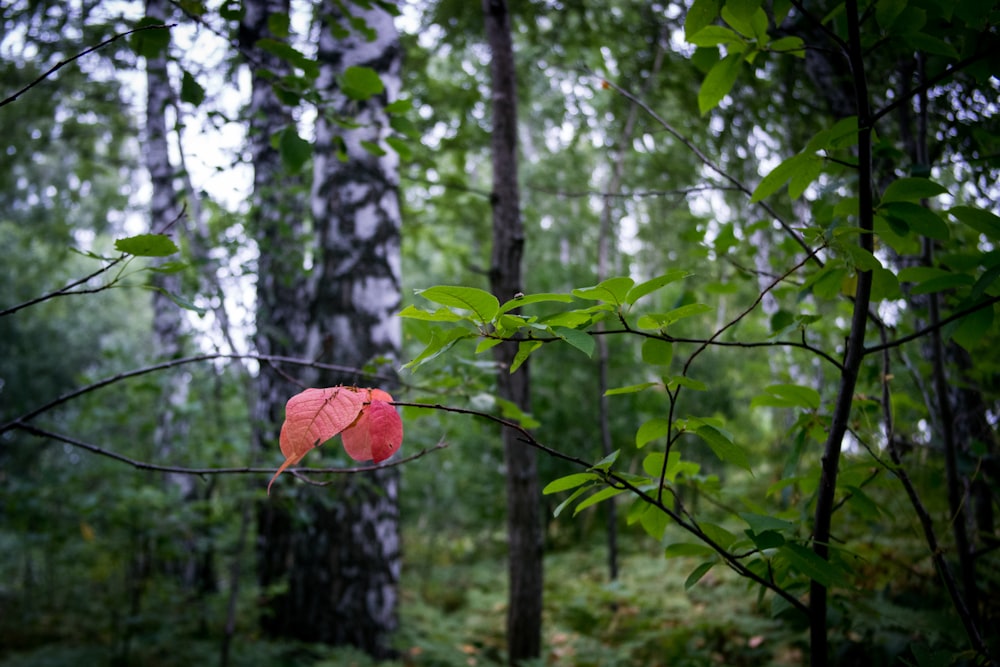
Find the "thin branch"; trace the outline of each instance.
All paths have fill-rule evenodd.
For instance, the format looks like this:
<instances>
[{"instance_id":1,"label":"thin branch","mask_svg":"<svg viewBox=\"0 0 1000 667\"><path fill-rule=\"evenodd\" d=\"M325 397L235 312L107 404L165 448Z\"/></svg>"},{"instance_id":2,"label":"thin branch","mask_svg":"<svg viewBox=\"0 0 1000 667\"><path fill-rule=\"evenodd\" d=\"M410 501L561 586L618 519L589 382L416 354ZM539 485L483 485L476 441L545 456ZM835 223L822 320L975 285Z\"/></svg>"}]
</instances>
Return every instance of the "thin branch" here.
<instances>
[{"instance_id":1,"label":"thin branch","mask_svg":"<svg viewBox=\"0 0 1000 667\"><path fill-rule=\"evenodd\" d=\"M854 403L854 392L865 353L864 348L873 280L872 271L858 271L850 329L844 355L844 364L821 460L821 471L814 512L813 551L821 559L828 560L832 518L842 446ZM859 128L857 153L858 157L859 248L870 253L873 249L873 158L870 99L867 84L867 75L861 53L861 41L857 0L845 0L849 39L848 59L853 80ZM810 583L810 666L825 667L828 663L828 590L826 585L813 579Z\"/></svg>"},{"instance_id":2,"label":"thin branch","mask_svg":"<svg viewBox=\"0 0 1000 667\"><path fill-rule=\"evenodd\" d=\"M458 182L449 182L433 181L429 179L401 174L399 179L429 186L438 186L450 190L455 190L475 194L489 200L492 196L492 192L468 186Z\"/></svg>"},{"instance_id":3,"label":"thin branch","mask_svg":"<svg viewBox=\"0 0 1000 667\"><path fill-rule=\"evenodd\" d=\"M878 457L873 457L900 481L920 522L928 549L942 582L952 601L953 606L960 617L967 634L976 651L986 659L989 664L995 664L989 654L988 646L983 640L976 623L973 610L969 609L959 589L947 559L937 540L932 518L923 503L904 466L894 427L889 379L891 375L891 363L888 345L882 345L882 408L886 425L887 445L890 457L894 465L890 467ZM888 337L886 327L879 327L880 335L884 343Z\"/></svg>"},{"instance_id":4,"label":"thin branch","mask_svg":"<svg viewBox=\"0 0 1000 667\"><path fill-rule=\"evenodd\" d=\"M238 467L196 468L156 464L132 458L122 454L67 435L23 423L17 423L13 427L37 436L58 441L125 464L140 470L176 474L200 476L236 474L273 474L276 468L260 467ZM323 486L332 482L316 482L301 475L306 474L354 474L402 465L423 457L431 452L448 447L447 443L442 440L433 447L423 449L409 456L374 465L331 468L290 468L286 470L304 481L317 486Z\"/></svg>"},{"instance_id":5,"label":"thin branch","mask_svg":"<svg viewBox=\"0 0 1000 667\"><path fill-rule=\"evenodd\" d=\"M180 366L216 360L252 360L265 363L281 363L355 374L376 380L390 381L394 379L375 373L368 373L356 368L318 362L305 359L275 355L243 354L211 353L174 359L110 376L66 393L0 426L0 433L19 427L39 415L82 395L128 379Z\"/></svg>"},{"instance_id":6,"label":"thin branch","mask_svg":"<svg viewBox=\"0 0 1000 667\"><path fill-rule=\"evenodd\" d=\"M178 24L165 24L145 26L116 34L100 43L85 50L67 59L60 61L37 78L13 94L0 101L0 107L14 102L23 94L41 83L57 71L79 59L112 43L122 38L141 31L169 29Z\"/></svg>"},{"instance_id":7,"label":"thin branch","mask_svg":"<svg viewBox=\"0 0 1000 667\"><path fill-rule=\"evenodd\" d=\"M808 608L804 603L792 594L767 580L745 566L733 555L703 532L698 526L687 521L683 517L659 500L614 472L609 471L603 475L607 484L626 489L666 514L682 528L692 534L712 549L726 562L728 566L742 576L759 584L783 598L792 606L804 614L808 614ZM393 405L426 409L432 409L473 416L491 421L519 432L521 442L551 456L590 470L594 469L592 464L579 458L554 449L538 441L530 431L516 422L491 414L469 409L451 407L438 404L428 404L396 402Z\"/></svg>"},{"instance_id":8,"label":"thin branch","mask_svg":"<svg viewBox=\"0 0 1000 667\"><path fill-rule=\"evenodd\" d=\"M753 302L746 309L717 331L697 349L692 353L684 365L682 374L686 375L689 368L694 359L728 329L737 324L760 304L764 296L807 263L821 250L826 246L824 245L808 251L808 255L780 276L774 279L765 289L761 291Z\"/></svg>"},{"instance_id":9,"label":"thin branch","mask_svg":"<svg viewBox=\"0 0 1000 667\"><path fill-rule=\"evenodd\" d=\"M913 341L941 328L950 323L987 307L991 307L995 304L1000 302L1000 296L994 296L979 303L956 312L951 315L921 329L916 332L889 342L884 342L878 345L869 346L864 349L864 355L872 354L887 349L901 346L906 343Z\"/></svg>"},{"instance_id":10,"label":"thin branch","mask_svg":"<svg viewBox=\"0 0 1000 667\"><path fill-rule=\"evenodd\" d=\"M0 317L12 314L20 310L60 296L88 294L97 293L112 288L118 279L98 287L75 290L75 288L86 283L109 270L126 259L129 255L123 254L101 268L56 290L0 311Z\"/></svg>"},{"instance_id":11,"label":"thin branch","mask_svg":"<svg viewBox=\"0 0 1000 667\"><path fill-rule=\"evenodd\" d=\"M101 268L58 289L25 302L0 311L0 317L12 314L20 310L60 296L91 294L100 292L114 287L122 277L122 273L127 266L123 266L120 272L108 283L98 287L83 289L73 289L86 283L133 256L123 252L118 258L108 259L108 263ZM164 233L185 215L186 205L175 219L165 225L158 233Z\"/></svg>"},{"instance_id":12,"label":"thin branch","mask_svg":"<svg viewBox=\"0 0 1000 667\"><path fill-rule=\"evenodd\" d=\"M576 191L565 191L556 189L544 188L526 185L526 190L568 199L588 197L615 198L624 199L675 196L686 196L704 192L727 191L735 191L742 192L743 190L735 186L713 185L703 185L684 188L663 190L617 191L604 191L591 189Z\"/></svg>"},{"instance_id":13,"label":"thin branch","mask_svg":"<svg viewBox=\"0 0 1000 667\"><path fill-rule=\"evenodd\" d=\"M749 197L752 197L752 190L737 179L726 172L715 162L702 151L689 139L673 126L646 103L638 97L612 82L602 79L613 89L621 95L638 106L693 153L703 164L728 182L737 190ZM809 257L819 265L823 267L823 262L813 253L806 242L776 210L764 201L760 201L756 203L767 212L785 231L793 240L805 250Z\"/></svg>"},{"instance_id":14,"label":"thin branch","mask_svg":"<svg viewBox=\"0 0 1000 667\"><path fill-rule=\"evenodd\" d=\"M966 67L992 55L992 52L980 52L959 61L935 76L927 78L923 83L908 91L907 95L897 98L891 103L872 114L871 120L873 124L886 115L890 113L903 104L907 103L916 96L927 91Z\"/></svg>"}]
</instances>

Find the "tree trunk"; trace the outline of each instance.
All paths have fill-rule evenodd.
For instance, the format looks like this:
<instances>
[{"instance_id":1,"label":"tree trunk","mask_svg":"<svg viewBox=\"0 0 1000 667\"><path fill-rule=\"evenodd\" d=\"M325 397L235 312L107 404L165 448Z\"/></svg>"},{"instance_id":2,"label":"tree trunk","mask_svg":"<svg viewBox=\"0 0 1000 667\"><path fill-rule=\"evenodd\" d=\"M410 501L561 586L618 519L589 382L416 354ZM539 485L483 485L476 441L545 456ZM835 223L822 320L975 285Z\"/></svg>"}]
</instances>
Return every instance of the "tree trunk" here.
<instances>
[{"instance_id":1,"label":"tree trunk","mask_svg":"<svg viewBox=\"0 0 1000 667\"><path fill-rule=\"evenodd\" d=\"M178 194L174 184L175 172L169 154L166 113L173 97L167 66L167 53L146 58L147 96L145 138L143 153L152 188L150 207L150 231L154 233L176 232L175 236L183 236L182 208L178 203ZM183 356L186 331L184 313L165 293L181 293L181 277L180 273L154 273L151 284L158 290L153 292L153 328L155 357L162 360ZM167 461L176 444L188 441L189 424L177 414L189 398L187 383L182 374L169 374L165 376L161 403L165 408L158 413L154 437L157 458ZM199 541L188 535L178 538L180 555L174 561L157 564L176 574L185 589L199 593L213 592L215 588L214 568L211 564L213 556L211 545L198 546ZM198 490L191 475L170 474L165 477L167 484L177 489L181 497L188 501L198 500ZM165 0L146 0L146 15L167 21L172 13L172 6Z\"/></svg>"},{"instance_id":2,"label":"tree trunk","mask_svg":"<svg viewBox=\"0 0 1000 667\"><path fill-rule=\"evenodd\" d=\"M509 12L505 0L483 0L486 30L491 52L493 128L492 139L493 171L493 244L490 274L492 291L502 303L522 291L521 261L524 243L524 231L520 216L517 176L517 104L515 72ZM538 657L541 649L542 595L542 537L536 452L518 439L516 432L504 430L503 437L505 455L510 584L507 622L508 656L511 664ZM493 347L498 367L498 391L501 398L511 401L525 412L530 412L529 371L527 362L515 373L508 372L518 348L516 343L509 342Z\"/></svg>"},{"instance_id":3,"label":"tree trunk","mask_svg":"<svg viewBox=\"0 0 1000 667\"><path fill-rule=\"evenodd\" d=\"M351 7L352 17L363 19L377 37L370 42L358 32L337 40L328 26L349 27L332 2L321 7L319 89L329 101L317 118L311 203L313 227L302 226L301 196L288 191L296 185L285 180L283 192L276 187L281 165L267 138L291 121L267 84L255 74L252 120L258 124L254 134L257 237L260 250L258 286L258 347L263 354L289 354L360 370L337 373L313 371L298 374L303 385L372 384L360 368L371 363L393 367L398 358L401 335L395 314L400 302L400 214L397 191L397 159L391 151L380 157L367 151L363 142L378 143L389 127L383 106L399 89L400 49L391 16L384 12ZM396 611L400 558L398 527L398 474L393 468L347 478L328 490L300 489L294 502L296 518L273 498L258 515L258 573L263 588L287 581L287 590L270 598L263 625L270 634L310 641L354 645L378 658L392 657L391 636L398 624ZM262 367L259 436L265 451L277 452L276 426L281 423L284 403L302 387L291 385L272 370ZM362 102L351 100L336 89L337 75L350 65L375 68L386 87L386 94ZM266 34L266 13L247 9L241 35L250 44ZM327 114L354 119L360 127L346 131L328 121ZM269 70L280 71L281 63L269 63Z\"/></svg>"}]
</instances>

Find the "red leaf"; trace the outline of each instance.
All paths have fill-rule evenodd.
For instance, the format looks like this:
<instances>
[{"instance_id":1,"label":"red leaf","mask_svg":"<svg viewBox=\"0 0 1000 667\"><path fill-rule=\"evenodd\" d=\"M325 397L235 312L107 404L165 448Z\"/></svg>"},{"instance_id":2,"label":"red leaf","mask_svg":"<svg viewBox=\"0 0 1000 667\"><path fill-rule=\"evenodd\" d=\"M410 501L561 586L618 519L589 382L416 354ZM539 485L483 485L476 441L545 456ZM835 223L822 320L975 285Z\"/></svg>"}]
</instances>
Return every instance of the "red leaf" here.
<instances>
[{"instance_id":1,"label":"red leaf","mask_svg":"<svg viewBox=\"0 0 1000 667\"><path fill-rule=\"evenodd\" d=\"M268 493L273 482L281 472L300 461L309 451L330 439L348 427L357 419L370 395L370 390L361 390L351 387L331 387L320 389L307 389L293 397L286 403L286 417L280 433L280 450L287 458L269 482Z\"/></svg>"},{"instance_id":2,"label":"red leaf","mask_svg":"<svg viewBox=\"0 0 1000 667\"><path fill-rule=\"evenodd\" d=\"M403 427L401 418L393 406L378 397L385 396L391 401L392 397L380 390L371 390L372 401L364 407L360 416L356 422L341 433L345 450L352 459L359 461L373 460L376 464L389 458L401 447L403 436Z\"/></svg>"}]
</instances>

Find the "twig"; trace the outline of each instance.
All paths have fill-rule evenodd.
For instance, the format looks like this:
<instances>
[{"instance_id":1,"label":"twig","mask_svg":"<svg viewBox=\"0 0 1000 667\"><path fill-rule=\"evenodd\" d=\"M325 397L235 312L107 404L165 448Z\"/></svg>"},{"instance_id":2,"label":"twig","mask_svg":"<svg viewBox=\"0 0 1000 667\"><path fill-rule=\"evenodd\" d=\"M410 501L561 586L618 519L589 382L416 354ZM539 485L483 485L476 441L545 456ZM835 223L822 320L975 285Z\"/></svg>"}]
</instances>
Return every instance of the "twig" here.
<instances>
[{"instance_id":1,"label":"twig","mask_svg":"<svg viewBox=\"0 0 1000 667\"><path fill-rule=\"evenodd\" d=\"M0 433L19 427L39 415L82 395L124 380L175 367L215 360L251 360L268 363L283 363L314 368L355 374L376 380L395 381L395 378L365 372L359 369L298 358L274 355L210 353L174 359L110 376L66 393L0 426Z\"/></svg>"},{"instance_id":2,"label":"twig","mask_svg":"<svg viewBox=\"0 0 1000 667\"><path fill-rule=\"evenodd\" d=\"M995 304L1000 302L1000 296L994 296L950 315L913 333L891 341L883 341L882 344L865 347L864 351L865 355L876 353L887 349L901 346L906 343L916 340L943 327L948 324L987 307L991 307Z\"/></svg>"},{"instance_id":3,"label":"twig","mask_svg":"<svg viewBox=\"0 0 1000 667\"><path fill-rule=\"evenodd\" d=\"M703 152L696 145L641 99L614 83L603 79L613 90L638 106L665 129L669 133L686 147L706 166L731 184L734 188L748 196L752 196L752 190L737 179L726 172L714 161ZM756 203L767 212L785 231L793 240L805 250L809 257L820 266L824 264L811 250L806 242L776 210L764 201L760 201Z\"/></svg>"},{"instance_id":4,"label":"twig","mask_svg":"<svg viewBox=\"0 0 1000 667\"><path fill-rule=\"evenodd\" d=\"M156 464L132 458L117 452L59 433L40 428L30 424L18 423L14 427L40 437L52 439L128 465L139 470L198 476L237 474L273 474L276 468L247 466L239 467L197 468ZM448 447L447 442L439 441L434 447L426 448L409 456L374 465L331 468L290 468L285 470L301 479L315 485L322 486L327 483L318 483L301 477L302 473L317 474L354 474L402 465L423 457L431 452Z\"/></svg>"},{"instance_id":5,"label":"twig","mask_svg":"<svg viewBox=\"0 0 1000 667\"><path fill-rule=\"evenodd\" d=\"M132 256L127 253L122 253L119 257L112 259L103 267L56 290L0 311L0 317L12 314L20 310L59 296L90 294L97 293L114 287L121 278L121 272L108 283L98 287L75 290L73 289L86 283L124 261ZM178 221L185 213L185 207L180 212L176 218L167 224L158 233L164 233ZM127 268L123 266L122 271Z\"/></svg>"},{"instance_id":6,"label":"twig","mask_svg":"<svg viewBox=\"0 0 1000 667\"><path fill-rule=\"evenodd\" d=\"M0 101L0 107L14 102L23 94L39 84L60 69L83 57L108 45L122 38L141 31L168 29L176 26L177 24L144 26L116 34L100 43L85 50L67 59L60 61L37 78L13 94Z\"/></svg>"}]
</instances>

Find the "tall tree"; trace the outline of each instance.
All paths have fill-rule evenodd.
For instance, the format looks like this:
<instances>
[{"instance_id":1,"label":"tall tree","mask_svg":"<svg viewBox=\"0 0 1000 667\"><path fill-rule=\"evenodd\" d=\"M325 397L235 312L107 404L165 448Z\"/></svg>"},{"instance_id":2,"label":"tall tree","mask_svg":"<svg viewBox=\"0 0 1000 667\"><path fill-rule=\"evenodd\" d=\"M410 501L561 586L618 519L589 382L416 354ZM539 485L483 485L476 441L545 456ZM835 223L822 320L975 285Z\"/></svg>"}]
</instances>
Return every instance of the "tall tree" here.
<instances>
[{"instance_id":1,"label":"tall tree","mask_svg":"<svg viewBox=\"0 0 1000 667\"><path fill-rule=\"evenodd\" d=\"M258 346L263 353L292 354L336 366L343 371L309 371L298 375L302 385L361 384L369 374L361 369L370 364L392 368L399 356L400 332L395 316L400 300L400 213L397 191L398 158L394 152L377 148L390 130L385 105L399 92L400 49L392 15L381 9L352 8L350 17L342 15L339 3L327 2L318 7L319 45L317 90L322 100L316 124L313 182L310 202L312 228L303 227L300 208L304 193L276 192L281 166L278 152L271 149L269 138L277 134L298 140L288 116L275 97L270 83L255 75L253 108L256 178L258 239L260 250L258 285ZM272 612L264 624L273 634L336 644L352 644L379 658L392 655L390 638L397 626L397 588L400 571L397 498L399 473L389 468L350 478L330 490L298 493L295 520L288 508L272 504L260 514L260 584L268 586L288 578L288 591L270 599ZM262 443L273 451L284 402L297 390L272 370L262 369L260 410ZM247 46L266 35L267 15L287 15L287 6L269 6L262 12L246 12L243 35ZM344 75L346 71L376 73L381 82L371 90L358 90ZM270 212L261 210L267 200L279 203ZM268 68L277 73L282 64L271 62Z\"/></svg>"},{"instance_id":2,"label":"tall tree","mask_svg":"<svg viewBox=\"0 0 1000 667\"><path fill-rule=\"evenodd\" d=\"M517 160L517 92L510 17L506 0L483 0L486 31L491 53L492 103L493 124L492 141L493 183L491 202L493 209L493 240L490 278L492 293L503 302L523 292L522 257L525 240L520 211ZM503 436L506 477L508 540L508 561L510 585L507 622L508 656L511 664L538 657L541 648L543 553L536 452L522 442L515 431L504 429ZM529 368L526 362L515 372L511 373L518 348L516 342L506 342L493 348L498 367L498 392L501 398L513 403L524 412L530 412Z\"/></svg>"}]
</instances>

